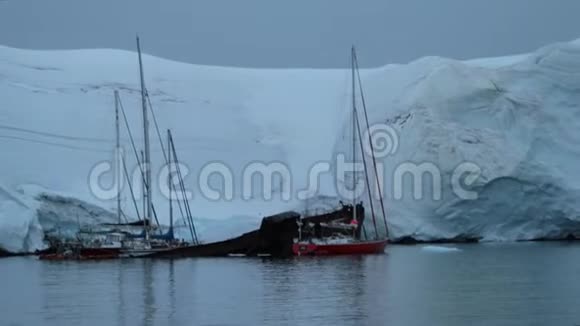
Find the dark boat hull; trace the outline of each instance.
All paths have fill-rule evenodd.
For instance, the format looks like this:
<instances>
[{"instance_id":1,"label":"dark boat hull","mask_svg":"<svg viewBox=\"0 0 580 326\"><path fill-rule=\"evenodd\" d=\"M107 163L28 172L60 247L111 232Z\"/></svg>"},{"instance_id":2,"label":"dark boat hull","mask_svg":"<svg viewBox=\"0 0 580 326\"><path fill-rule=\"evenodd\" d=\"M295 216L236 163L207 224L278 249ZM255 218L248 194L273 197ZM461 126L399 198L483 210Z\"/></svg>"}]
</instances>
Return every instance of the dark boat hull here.
<instances>
[{"instance_id":1,"label":"dark boat hull","mask_svg":"<svg viewBox=\"0 0 580 326\"><path fill-rule=\"evenodd\" d=\"M80 259L110 259L119 258L120 252L120 248L82 248L79 253Z\"/></svg>"},{"instance_id":2,"label":"dark boat hull","mask_svg":"<svg viewBox=\"0 0 580 326\"><path fill-rule=\"evenodd\" d=\"M189 246L177 248L149 255L148 257L168 258L222 256L237 255L254 256L267 255L277 257L290 257L293 255L292 250L292 245L295 238L299 237L297 223L300 219L300 214L293 212L285 212L279 214L263 218L260 228L256 230L243 234L238 237L223 241ZM345 205L337 210L322 214L302 218L302 223L314 223L347 222L351 220L353 215L352 206ZM364 218L364 212L361 205L359 213L361 226Z\"/></svg>"},{"instance_id":3,"label":"dark boat hull","mask_svg":"<svg viewBox=\"0 0 580 326\"><path fill-rule=\"evenodd\" d=\"M253 249L259 241L259 235L258 231L252 231L235 238L223 241L204 244L185 246L180 247L150 254L146 257L163 258L173 258L196 257L226 256L230 254L242 254L247 255L252 253Z\"/></svg>"}]
</instances>

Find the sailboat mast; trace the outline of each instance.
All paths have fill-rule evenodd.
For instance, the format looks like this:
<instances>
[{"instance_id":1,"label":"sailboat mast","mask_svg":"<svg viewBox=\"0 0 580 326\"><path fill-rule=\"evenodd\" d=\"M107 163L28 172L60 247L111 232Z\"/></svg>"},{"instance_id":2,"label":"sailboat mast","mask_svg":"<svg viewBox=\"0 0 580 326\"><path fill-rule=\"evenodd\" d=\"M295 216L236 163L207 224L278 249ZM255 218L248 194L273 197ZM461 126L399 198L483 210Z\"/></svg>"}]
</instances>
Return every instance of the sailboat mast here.
<instances>
[{"instance_id":1,"label":"sailboat mast","mask_svg":"<svg viewBox=\"0 0 580 326\"><path fill-rule=\"evenodd\" d=\"M152 212L151 183L151 177L149 133L149 125L147 107L143 68L140 44L139 37L137 37L137 45L139 61L140 81L141 89L143 120L144 144L144 154L143 163L145 175L145 206L146 204L145 213L146 219L151 219ZM148 228L145 226L146 238L148 238Z\"/></svg>"},{"instance_id":2,"label":"sailboat mast","mask_svg":"<svg viewBox=\"0 0 580 326\"><path fill-rule=\"evenodd\" d=\"M371 135L372 134L368 133L368 140L370 147L375 177L379 198L385 230L385 234L387 239L389 236L389 232L386 214L385 210L383 194L382 194L380 178L379 177L377 165L374 153L375 153L374 147ZM366 106L365 98L361 80L360 73L358 67L358 59L355 52L354 54L354 63L356 70L359 87L363 109L366 126L367 130L370 130L370 126Z\"/></svg>"},{"instance_id":3,"label":"sailboat mast","mask_svg":"<svg viewBox=\"0 0 580 326\"><path fill-rule=\"evenodd\" d=\"M119 95L117 90L114 91L115 111L115 118L116 140L115 160L116 168L115 174L116 179L117 197L117 213L118 223L121 224L121 198L120 194L121 190L121 183L120 179L122 174L120 165L121 165L120 139L119 111Z\"/></svg>"},{"instance_id":4,"label":"sailboat mast","mask_svg":"<svg viewBox=\"0 0 580 326\"><path fill-rule=\"evenodd\" d=\"M169 198L169 211L170 229L170 233L173 234L173 216L172 195L172 187L173 189L172 180L172 155L170 155L169 151L171 144L171 133L169 129L167 131L167 137L168 159L168 169L169 171L168 176Z\"/></svg>"},{"instance_id":5,"label":"sailboat mast","mask_svg":"<svg viewBox=\"0 0 580 326\"><path fill-rule=\"evenodd\" d=\"M356 192L356 131L356 105L355 82L354 59L354 50L355 52L354 45L351 50L351 58L352 88L352 103L353 123L352 128L353 132L352 147L352 155L353 177L352 188L353 196L352 200L353 214L353 219L357 221Z\"/></svg>"},{"instance_id":6,"label":"sailboat mast","mask_svg":"<svg viewBox=\"0 0 580 326\"><path fill-rule=\"evenodd\" d=\"M370 197L371 191L369 175L366 162L365 154L366 153L362 152L363 146L363 139L361 131L360 122L357 115L355 118L359 142L361 149L361 156L364 169L366 188L369 195L369 202L371 215L375 233L375 239L379 240L378 230L374 211L374 207L372 197Z\"/></svg>"},{"instance_id":7,"label":"sailboat mast","mask_svg":"<svg viewBox=\"0 0 580 326\"><path fill-rule=\"evenodd\" d=\"M359 76L359 87L360 85L360 76L358 70L358 65L356 59L356 51L353 45L351 53L352 77L353 111L353 174L355 170L354 167L356 157L355 153L356 143L356 135L358 135L359 143L361 150L361 157L365 176L366 186L369 196L369 201L372 219L375 232L375 239L379 239L375 215L374 211L374 207L371 195L370 182L366 161L365 156L359 119L358 118L358 113L356 107L356 76ZM357 207L353 197L353 204L354 210L353 215L356 220ZM353 187L354 189L357 181L353 181ZM361 89L361 99L363 96L361 87ZM363 108L365 108L364 103L364 98L363 101Z\"/></svg>"},{"instance_id":8,"label":"sailboat mast","mask_svg":"<svg viewBox=\"0 0 580 326\"><path fill-rule=\"evenodd\" d=\"M148 218L146 210L147 208L147 199L146 188L147 186L145 181L143 177L142 180L142 200L143 208L142 206L143 216L143 225L146 232L147 232L147 218ZM139 164L143 164L144 160L144 152L142 149L140 152L141 160Z\"/></svg>"}]
</instances>

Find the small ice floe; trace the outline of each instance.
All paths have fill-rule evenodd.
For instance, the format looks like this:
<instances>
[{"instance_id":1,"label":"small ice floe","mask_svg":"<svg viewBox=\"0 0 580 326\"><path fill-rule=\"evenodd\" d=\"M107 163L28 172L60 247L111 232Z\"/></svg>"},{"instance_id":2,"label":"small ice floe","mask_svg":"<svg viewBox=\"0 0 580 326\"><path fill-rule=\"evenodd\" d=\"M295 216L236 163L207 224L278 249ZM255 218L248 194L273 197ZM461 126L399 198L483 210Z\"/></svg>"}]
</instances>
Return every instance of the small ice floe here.
<instances>
[{"instance_id":1,"label":"small ice floe","mask_svg":"<svg viewBox=\"0 0 580 326\"><path fill-rule=\"evenodd\" d=\"M246 257L246 254L233 253L229 253L228 256L229 257Z\"/></svg>"},{"instance_id":2,"label":"small ice floe","mask_svg":"<svg viewBox=\"0 0 580 326\"><path fill-rule=\"evenodd\" d=\"M420 249L423 251L428 252L441 253L456 252L460 251L460 249L455 247L441 246L436 246L428 245L430 246L425 246Z\"/></svg>"}]
</instances>

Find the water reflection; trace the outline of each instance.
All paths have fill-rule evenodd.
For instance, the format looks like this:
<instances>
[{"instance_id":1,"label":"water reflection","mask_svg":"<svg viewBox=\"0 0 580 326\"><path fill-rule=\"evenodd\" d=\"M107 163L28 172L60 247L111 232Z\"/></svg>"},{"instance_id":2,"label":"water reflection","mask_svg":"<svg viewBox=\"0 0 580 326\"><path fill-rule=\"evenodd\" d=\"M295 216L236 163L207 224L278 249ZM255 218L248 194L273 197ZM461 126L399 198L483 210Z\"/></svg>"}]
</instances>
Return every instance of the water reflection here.
<instances>
[{"instance_id":1,"label":"water reflection","mask_svg":"<svg viewBox=\"0 0 580 326\"><path fill-rule=\"evenodd\" d=\"M351 325L520 325L524 324L563 325L580 325L580 284L576 281L580 268L580 245L566 246L551 244L518 244L497 246L479 245L461 247L461 251L445 254L424 252L418 247L390 247L386 256L316 258L306 257L285 260L265 259L226 259L138 260L91 262L44 262L27 258L11 258L0 261L0 271L5 277L0 278L0 324L33 325L202 325L213 324L318 325L322 324Z\"/></svg>"},{"instance_id":2,"label":"water reflection","mask_svg":"<svg viewBox=\"0 0 580 326\"><path fill-rule=\"evenodd\" d=\"M328 323L328 315L347 323L356 323L362 321L368 313L366 297L368 288L365 272L365 257L318 258L308 257L302 257L297 259L287 260L268 260L263 262L263 268L261 269L262 283L266 285L262 299L262 305L268 307L277 307L277 309L265 309L262 323L269 324L281 320L298 323Z\"/></svg>"},{"instance_id":3,"label":"water reflection","mask_svg":"<svg viewBox=\"0 0 580 326\"><path fill-rule=\"evenodd\" d=\"M148 259L141 260L143 267L143 286L144 312L143 316L144 320L143 325L149 326L153 325L155 315L156 311L155 300L155 295L153 287L154 279L152 271L154 262Z\"/></svg>"},{"instance_id":4,"label":"water reflection","mask_svg":"<svg viewBox=\"0 0 580 326\"><path fill-rule=\"evenodd\" d=\"M169 311L167 321L168 319L168 325L175 325L176 319L176 309L177 305L176 298L176 291L175 268L175 264L173 259L168 261L169 266L168 283L169 307Z\"/></svg>"},{"instance_id":5,"label":"water reflection","mask_svg":"<svg viewBox=\"0 0 580 326\"><path fill-rule=\"evenodd\" d=\"M121 263L117 267L117 290L118 296L117 301L118 299L117 310L117 318L118 316L117 325L122 326L126 325L125 311L126 311L125 299L124 295L125 289L124 285L125 283L125 279L124 274L127 268L123 266L125 265Z\"/></svg>"}]
</instances>

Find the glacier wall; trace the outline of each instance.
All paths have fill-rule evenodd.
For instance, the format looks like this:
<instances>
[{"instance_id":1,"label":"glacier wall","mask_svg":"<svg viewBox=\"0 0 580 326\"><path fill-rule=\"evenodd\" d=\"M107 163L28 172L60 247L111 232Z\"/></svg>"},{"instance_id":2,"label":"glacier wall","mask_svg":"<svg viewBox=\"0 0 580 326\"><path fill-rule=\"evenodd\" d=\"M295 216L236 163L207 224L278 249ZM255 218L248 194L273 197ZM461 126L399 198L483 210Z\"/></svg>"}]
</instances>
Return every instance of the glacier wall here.
<instances>
[{"instance_id":1,"label":"glacier wall","mask_svg":"<svg viewBox=\"0 0 580 326\"><path fill-rule=\"evenodd\" d=\"M391 124L399 130L400 150L384 160L385 166L397 168L401 162L432 163L440 169L443 183L441 201L405 199L391 202L393 229L396 237L411 236L417 239L428 240L435 238L471 238L493 241L556 239L580 235L580 221L578 200L580 181L578 158L580 154L578 124L580 120L579 100L580 78L580 42L549 46L529 55L499 59L462 62L438 58L426 58L399 70L423 70L423 74L417 75L389 100L391 93L382 98L368 95L374 121L387 121L396 115L405 117L405 122ZM481 173L469 188L476 193L477 198L462 199L453 193L450 184L452 173L456 167L466 162L475 164ZM372 78L366 83L374 86L373 93L377 95L387 73L377 73L376 82ZM384 102L392 106L390 112L385 115ZM393 175L393 168L386 174Z\"/></svg>"},{"instance_id":2,"label":"glacier wall","mask_svg":"<svg viewBox=\"0 0 580 326\"><path fill-rule=\"evenodd\" d=\"M580 108L580 40L551 45L526 55L461 61L430 56L408 64L360 70L371 125L384 124L396 130L397 150L381 159L388 221L393 239L409 237L425 241L463 237L492 241L507 241L578 236L580 228L579 204L580 174L577 161L580 156ZM350 153L350 70L277 69L247 69L197 66L144 56L146 82L160 127L172 129L181 161L189 168L187 183L192 192L192 211L208 241L256 227L262 216L289 209L301 211L329 208L341 199L335 188L342 176L322 175L319 186L307 201L295 194L309 186L309 171L317 162L331 162L333 172L336 155ZM31 251L42 247L42 231L55 228L59 220L74 225L78 215L89 221L101 221L113 216L114 199L97 196L90 186L90 174L99 163L112 159L114 142L114 121L113 90L118 89L138 144L141 140L138 68L135 53L113 50L35 51L0 47L0 163L0 247L12 252ZM258 194L243 197L243 168L255 162L281 162L289 168L292 197L285 199L278 196L285 183L272 189L273 198L267 200ZM214 163L230 168L234 187L231 198L210 199L204 196L197 179L204 166ZM441 198L433 198L430 183L423 184L422 198L413 198L413 182L408 178L397 180L397 172L403 165L428 163L439 171ZM479 175L466 186L477 198L465 199L456 195L451 181L457 168L466 162L479 169ZM156 172L162 165L161 147L153 136L153 168ZM135 164L126 134L121 137L129 166L134 170ZM168 203L157 189L155 193L157 211L166 212ZM123 209L131 214L132 208L126 187L123 192ZM68 199L58 205L41 201L48 196ZM110 184L112 176L106 174L100 182ZM212 187L220 188L220 180L211 180Z\"/></svg>"}]
</instances>

